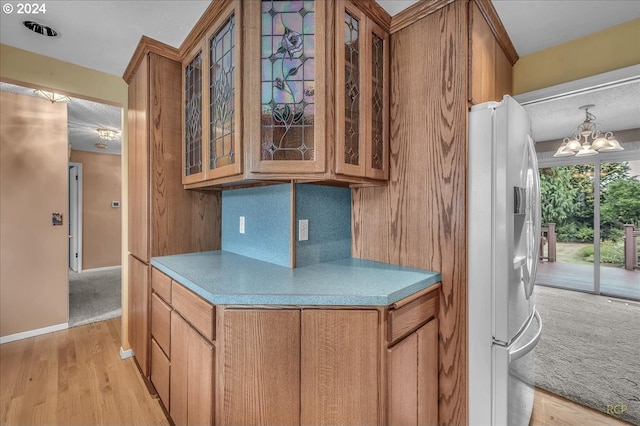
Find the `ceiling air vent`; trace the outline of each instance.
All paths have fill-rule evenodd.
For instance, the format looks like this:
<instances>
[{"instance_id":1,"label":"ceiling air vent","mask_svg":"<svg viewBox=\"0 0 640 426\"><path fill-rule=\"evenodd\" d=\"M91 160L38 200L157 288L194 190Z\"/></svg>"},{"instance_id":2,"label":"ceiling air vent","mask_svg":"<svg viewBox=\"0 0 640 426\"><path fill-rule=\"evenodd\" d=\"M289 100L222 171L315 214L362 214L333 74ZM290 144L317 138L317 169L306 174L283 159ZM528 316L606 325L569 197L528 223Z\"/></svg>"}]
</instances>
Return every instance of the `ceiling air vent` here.
<instances>
[{"instance_id":1,"label":"ceiling air vent","mask_svg":"<svg viewBox=\"0 0 640 426\"><path fill-rule=\"evenodd\" d=\"M40 23L33 21L23 21L22 24L28 29L38 34L43 35L49 37L58 37L59 33L54 29L50 27Z\"/></svg>"}]
</instances>

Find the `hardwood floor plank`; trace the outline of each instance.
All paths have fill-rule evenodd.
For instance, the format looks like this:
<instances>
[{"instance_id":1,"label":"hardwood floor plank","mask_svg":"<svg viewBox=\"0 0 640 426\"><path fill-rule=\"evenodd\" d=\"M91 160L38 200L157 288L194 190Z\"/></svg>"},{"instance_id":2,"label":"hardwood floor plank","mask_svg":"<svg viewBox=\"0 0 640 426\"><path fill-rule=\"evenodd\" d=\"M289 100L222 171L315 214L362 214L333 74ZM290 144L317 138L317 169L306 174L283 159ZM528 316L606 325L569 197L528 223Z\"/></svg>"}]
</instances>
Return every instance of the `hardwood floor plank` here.
<instances>
[{"instance_id":1,"label":"hardwood floor plank","mask_svg":"<svg viewBox=\"0 0 640 426\"><path fill-rule=\"evenodd\" d=\"M585 426L601 426L605 425L609 426L628 425L629 423L576 403L561 397L536 388L533 412L530 426L572 426L576 425Z\"/></svg>"},{"instance_id":2,"label":"hardwood floor plank","mask_svg":"<svg viewBox=\"0 0 640 426\"><path fill-rule=\"evenodd\" d=\"M108 321L96 323L0 345L0 424L12 424L121 425L125 424L148 425L170 425L157 399L150 395L132 358L121 360L119 356L120 340L120 317Z\"/></svg>"}]
</instances>

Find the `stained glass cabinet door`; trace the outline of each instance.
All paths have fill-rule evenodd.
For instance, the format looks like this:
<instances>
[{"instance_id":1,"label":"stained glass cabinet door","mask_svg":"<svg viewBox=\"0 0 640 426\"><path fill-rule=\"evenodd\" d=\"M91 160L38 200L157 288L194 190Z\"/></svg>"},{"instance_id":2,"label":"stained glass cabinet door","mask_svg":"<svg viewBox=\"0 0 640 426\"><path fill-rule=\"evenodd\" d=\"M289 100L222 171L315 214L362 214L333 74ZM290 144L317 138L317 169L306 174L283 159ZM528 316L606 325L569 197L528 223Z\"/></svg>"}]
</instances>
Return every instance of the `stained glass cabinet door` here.
<instances>
[{"instance_id":1,"label":"stained glass cabinet door","mask_svg":"<svg viewBox=\"0 0 640 426\"><path fill-rule=\"evenodd\" d=\"M326 34L327 1L297 1L263 0L243 3L247 10L246 34L248 42L246 48L245 82L247 90L246 120L247 142L251 144L251 171L258 173L288 174L325 172L326 130Z\"/></svg>"},{"instance_id":2,"label":"stained glass cabinet door","mask_svg":"<svg viewBox=\"0 0 640 426\"><path fill-rule=\"evenodd\" d=\"M207 61L208 65L207 76L207 114L206 121L208 125L206 137L208 154L204 161L207 169L206 180L231 176L242 173L243 157L242 141L241 112L242 103L240 86L241 78L241 12L242 2L236 2L231 4L214 24L206 36Z\"/></svg>"},{"instance_id":3,"label":"stained glass cabinet door","mask_svg":"<svg viewBox=\"0 0 640 426\"><path fill-rule=\"evenodd\" d=\"M388 34L349 1L337 0L336 5L336 157L336 173L345 175L378 179L388 179Z\"/></svg>"},{"instance_id":4,"label":"stained glass cabinet door","mask_svg":"<svg viewBox=\"0 0 640 426\"><path fill-rule=\"evenodd\" d=\"M205 145L203 141L203 129L205 128L203 111L204 99L203 101L204 73L203 69L204 59L204 49L202 43L194 47L183 63L183 96L182 105L183 127L183 185L204 180L205 172L203 165L203 158L206 158Z\"/></svg>"}]
</instances>

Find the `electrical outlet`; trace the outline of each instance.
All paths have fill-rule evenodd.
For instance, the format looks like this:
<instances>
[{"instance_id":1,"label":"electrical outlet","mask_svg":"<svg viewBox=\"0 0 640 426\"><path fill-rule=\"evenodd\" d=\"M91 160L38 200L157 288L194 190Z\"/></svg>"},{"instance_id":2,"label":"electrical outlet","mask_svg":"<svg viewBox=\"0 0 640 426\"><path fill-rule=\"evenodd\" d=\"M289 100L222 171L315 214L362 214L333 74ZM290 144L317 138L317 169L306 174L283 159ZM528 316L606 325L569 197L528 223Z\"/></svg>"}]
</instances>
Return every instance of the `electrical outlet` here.
<instances>
[{"instance_id":1,"label":"electrical outlet","mask_svg":"<svg viewBox=\"0 0 640 426\"><path fill-rule=\"evenodd\" d=\"M245 234L245 218L244 216L240 216L239 219L239 233L241 234Z\"/></svg>"},{"instance_id":2,"label":"electrical outlet","mask_svg":"<svg viewBox=\"0 0 640 426\"><path fill-rule=\"evenodd\" d=\"M306 241L309 239L308 232L308 225L309 220L299 220L299 236L298 241Z\"/></svg>"}]
</instances>

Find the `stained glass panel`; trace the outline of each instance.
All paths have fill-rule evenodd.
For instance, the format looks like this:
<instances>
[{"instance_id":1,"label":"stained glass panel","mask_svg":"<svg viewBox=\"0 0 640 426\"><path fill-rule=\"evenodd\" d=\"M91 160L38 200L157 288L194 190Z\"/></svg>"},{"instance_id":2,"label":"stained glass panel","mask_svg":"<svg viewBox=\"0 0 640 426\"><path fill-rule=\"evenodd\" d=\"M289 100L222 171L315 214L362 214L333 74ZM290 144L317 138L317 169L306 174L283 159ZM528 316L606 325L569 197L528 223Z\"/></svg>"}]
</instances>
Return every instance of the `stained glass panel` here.
<instances>
[{"instance_id":1,"label":"stained glass panel","mask_svg":"<svg viewBox=\"0 0 640 426\"><path fill-rule=\"evenodd\" d=\"M185 68L185 130L185 175L187 176L202 172L202 84L202 52L199 52Z\"/></svg>"},{"instance_id":2,"label":"stained glass panel","mask_svg":"<svg viewBox=\"0 0 640 426\"><path fill-rule=\"evenodd\" d=\"M235 51L234 30L234 16L232 16L212 38L209 43L210 59L210 103L209 168L213 169L235 163L234 112L234 103L235 91L234 76L235 66L234 55Z\"/></svg>"},{"instance_id":3,"label":"stained glass panel","mask_svg":"<svg viewBox=\"0 0 640 426\"><path fill-rule=\"evenodd\" d=\"M298 1L262 0L261 59L262 74L261 104L261 160L314 160L314 114L315 110L314 87L315 64L313 59L315 54L314 37L315 23L314 1Z\"/></svg>"},{"instance_id":4,"label":"stained glass panel","mask_svg":"<svg viewBox=\"0 0 640 426\"><path fill-rule=\"evenodd\" d=\"M360 132L359 118L360 86L359 75L360 71L359 62L359 21L347 12L344 21L345 43L345 85L344 89L345 95L345 143L344 162L347 164L358 165L360 148L359 144Z\"/></svg>"},{"instance_id":5,"label":"stained glass panel","mask_svg":"<svg viewBox=\"0 0 640 426\"><path fill-rule=\"evenodd\" d=\"M384 128L383 118L384 104L384 98L383 94L384 90L383 80L384 66L384 41L374 33L372 33L372 130L372 158L372 168L379 170L384 170L383 160Z\"/></svg>"}]
</instances>

